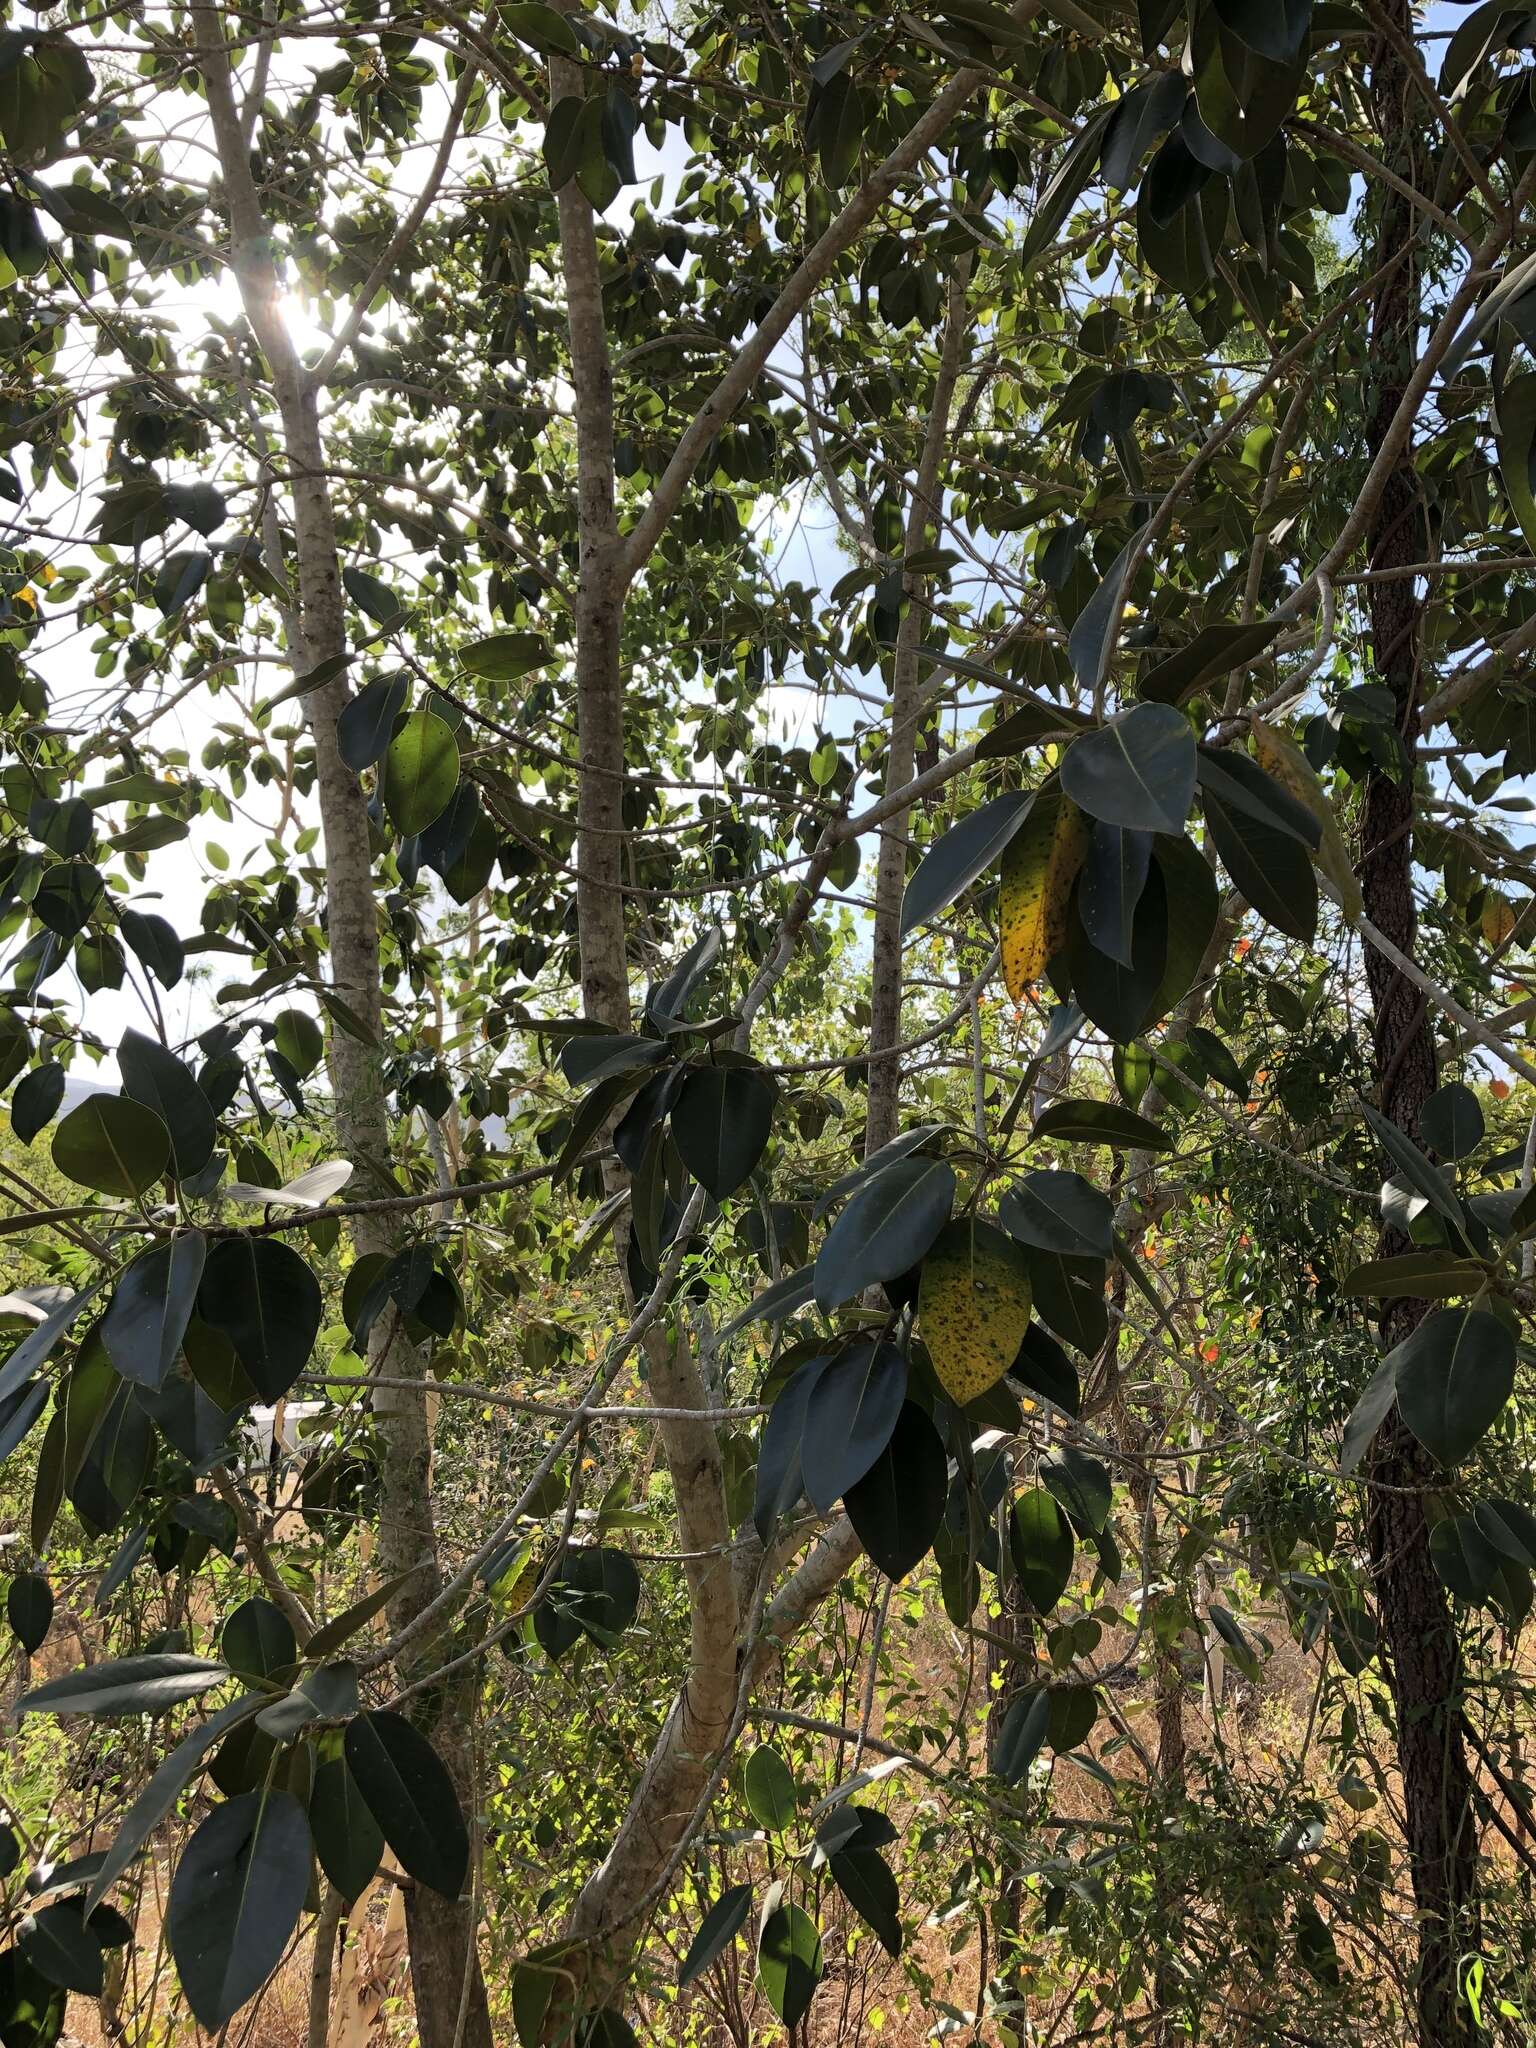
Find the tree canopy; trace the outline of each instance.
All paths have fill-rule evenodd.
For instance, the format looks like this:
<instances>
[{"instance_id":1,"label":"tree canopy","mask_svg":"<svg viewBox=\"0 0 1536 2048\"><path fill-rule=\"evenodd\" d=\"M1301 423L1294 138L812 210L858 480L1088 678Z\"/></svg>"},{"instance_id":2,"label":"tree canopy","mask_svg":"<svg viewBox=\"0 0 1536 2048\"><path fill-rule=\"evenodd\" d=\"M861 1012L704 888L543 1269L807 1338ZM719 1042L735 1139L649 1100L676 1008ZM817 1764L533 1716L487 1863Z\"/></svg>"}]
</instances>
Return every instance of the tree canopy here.
<instances>
[{"instance_id":1,"label":"tree canopy","mask_svg":"<svg viewBox=\"0 0 1536 2048\"><path fill-rule=\"evenodd\" d=\"M0 1528L12 1733L0 1777L0 2042L347 2044L902 2043L1461 2043L1531 2039L1536 1823L1528 1781L1536 1480L1523 1425L1536 1266L1536 921L1528 780L1536 770L1536 7L1377 0L805 0L452 6L68 0L0 15L0 1222Z\"/></svg>"}]
</instances>

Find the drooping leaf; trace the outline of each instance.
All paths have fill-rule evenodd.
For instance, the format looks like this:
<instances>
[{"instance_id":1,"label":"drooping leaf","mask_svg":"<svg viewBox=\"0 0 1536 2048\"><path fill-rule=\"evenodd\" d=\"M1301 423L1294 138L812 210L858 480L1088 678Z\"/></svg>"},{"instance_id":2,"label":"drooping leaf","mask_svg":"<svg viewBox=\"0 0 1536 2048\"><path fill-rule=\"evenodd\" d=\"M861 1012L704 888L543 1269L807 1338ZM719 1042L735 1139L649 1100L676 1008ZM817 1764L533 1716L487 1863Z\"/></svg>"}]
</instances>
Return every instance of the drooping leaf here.
<instances>
[{"instance_id":1,"label":"drooping leaf","mask_svg":"<svg viewBox=\"0 0 1536 2048\"><path fill-rule=\"evenodd\" d=\"M61 1901L42 1906L22 1919L18 1931L18 1945L32 1967L52 1984L89 1997L99 1996L104 1988L103 1947L75 1901Z\"/></svg>"},{"instance_id":2,"label":"drooping leaf","mask_svg":"<svg viewBox=\"0 0 1536 2048\"><path fill-rule=\"evenodd\" d=\"M1003 854L1028 817L1033 799L1031 792L1009 791L987 802L961 820L930 847L909 882L903 898L900 929L903 936L944 910Z\"/></svg>"},{"instance_id":3,"label":"drooping leaf","mask_svg":"<svg viewBox=\"0 0 1536 2048\"><path fill-rule=\"evenodd\" d=\"M384 757L409 694L410 682L405 671L391 676L374 679L347 702L338 719L336 730L337 749L345 766L358 775Z\"/></svg>"},{"instance_id":4,"label":"drooping leaf","mask_svg":"<svg viewBox=\"0 0 1536 2048\"><path fill-rule=\"evenodd\" d=\"M1016 1003L1043 976L1050 962L1061 952L1066 939L1073 888L1086 856L1091 828L1076 805L1064 795L1054 777L1039 790L1022 828L1011 840L1003 856L999 905L1003 973L1008 993Z\"/></svg>"},{"instance_id":5,"label":"drooping leaf","mask_svg":"<svg viewBox=\"0 0 1536 2048\"><path fill-rule=\"evenodd\" d=\"M1444 1159L1459 1160L1474 1151L1485 1134L1485 1119L1478 1098L1464 1083L1450 1082L1437 1089L1424 1104L1419 1116L1418 1133L1420 1141Z\"/></svg>"},{"instance_id":6,"label":"drooping leaf","mask_svg":"<svg viewBox=\"0 0 1536 2048\"><path fill-rule=\"evenodd\" d=\"M762 1156L770 1137L778 1087L772 1076L756 1065L697 1065L687 1071L672 1111L671 1131L685 1166L715 1200L724 1200L744 1183Z\"/></svg>"},{"instance_id":7,"label":"drooping leaf","mask_svg":"<svg viewBox=\"0 0 1536 2048\"><path fill-rule=\"evenodd\" d=\"M195 1305L206 1261L206 1241L201 1231L178 1231L170 1240L138 1256L122 1275L100 1326L102 1341L113 1366L123 1378L150 1389L161 1388L178 1355Z\"/></svg>"},{"instance_id":8,"label":"drooping leaf","mask_svg":"<svg viewBox=\"0 0 1536 2048\"><path fill-rule=\"evenodd\" d=\"M321 1321L322 1301L318 1280L302 1256L274 1238L237 1237L223 1240L208 1254L197 1302L201 1320L226 1338L264 1401L275 1402L288 1393L308 1362Z\"/></svg>"},{"instance_id":9,"label":"drooping leaf","mask_svg":"<svg viewBox=\"0 0 1536 2048\"><path fill-rule=\"evenodd\" d=\"M17 1084L11 1099L11 1118L13 1131L20 1142L29 1145L53 1118L64 1099L66 1080L64 1069L56 1062L47 1062L26 1074Z\"/></svg>"},{"instance_id":10,"label":"drooping leaf","mask_svg":"<svg viewBox=\"0 0 1536 2048\"><path fill-rule=\"evenodd\" d=\"M1022 1782L1044 1745L1050 1718L1050 1693L1045 1687L1035 1687L1018 1695L1011 1704L992 1748L991 1765L993 1772L1010 1785Z\"/></svg>"},{"instance_id":11,"label":"drooping leaf","mask_svg":"<svg viewBox=\"0 0 1536 2048\"><path fill-rule=\"evenodd\" d=\"M1112 1505L1112 1486L1107 1466L1073 1445L1059 1446L1040 1461L1039 1474L1042 1483L1080 1530L1103 1533Z\"/></svg>"},{"instance_id":12,"label":"drooping leaf","mask_svg":"<svg viewBox=\"0 0 1536 2048\"><path fill-rule=\"evenodd\" d=\"M1513 1391L1516 1350L1514 1337L1499 1318L1483 1309L1442 1309L1429 1314L1388 1356L1394 1370L1397 1400L1404 1421L1427 1450L1445 1466L1459 1462L1491 1426Z\"/></svg>"},{"instance_id":13,"label":"drooping leaf","mask_svg":"<svg viewBox=\"0 0 1536 2048\"><path fill-rule=\"evenodd\" d=\"M910 1400L904 1404L888 1442L866 1474L844 1494L844 1506L856 1534L874 1565L892 1581L902 1580L929 1551L943 1516L948 1487L948 1469L943 1443L925 1411Z\"/></svg>"},{"instance_id":14,"label":"drooping leaf","mask_svg":"<svg viewBox=\"0 0 1536 2048\"><path fill-rule=\"evenodd\" d=\"M468 1872L469 1844L463 1817L451 1778L434 1748L416 1728L400 1714L383 1710L361 1713L346 1726L343 1753L359 1790L388 1844L408 1874L451 1899L460 1896Z\"/></svg>"},{"instance_id":15,"label":"drooping leaf","mask_svg":"<svg viewBox=\"0 0 1536 2048\"><path fill-rule=\"evenodd\" d=\"M1085 937L1096 950L1127 969L1133 965L1133 936L1136 913L1149 877L1155 835L1094 822L1089 849L1078 884L1077 911Z\"/></svg>"},{"instance_id":16,"label":"drooping leaf","mask_svg":"<svg viewBox=\"0 0 1536 2048\"><path fill-rule=\"evenodd\" d=\"M815 1300L827 1312L874 1283L884 1283L914 1268L926 1253L950 1213L956 1188L953 1169L943 1160L911 1158L896 1161L862 1186L844 1207L823 1242L815 1263Z\"/></svg>"},{"instance_id":17,"label":"drooping leaf","mask_svg":"<svg viewBox=\"0 0 1536 2048\"><path fill-rule=\"evenodd\" d=\"M385 805L396 829L404 839L421 832L446 808L459 781L460 761L457 741L452 728L432 711L419 710L409 715L390 741L384 757L383 784Z\"/></svg>"},{"instance_id":18,"label":"drooping leaf","mask_svg":"<svg viewBox=\"0 0 1536 2048\"><path fill-rule=\"evenodd\" d=\"M213 1809L182 1852L172 1881L167 1914L167 1934L187 2001L198 2020L211 2031L221 2028L263 1985L282 1958L303 1907L310 1871L310 1837L304 1810L290 1791L268 1789L242 1794Z\"/></svg>"},{"instance_id":19,"label":"drooping leaf","mask_svg":"<svg viewBox=\"0 0 1536 2048\"><path fill-rule=\"evenodd\" d=\"M772 1834L783 1834L793 1823L797 1807L796 1787L792 1774L780 1755L770 1746L762 1745L752 1751L743 1767L742 1789L749 1810L758 1824Z\"/></svg>"},{"instance_id":20,"label":"drooping leaf","mask_svg":"<svg viewBox=\"0 0 1536 2048\"><path fill-rule=\"evenodd\" d=\"M1483 1264L1450 1251L1432 1249L1365 1263L1353 1269L1341 1283L1340 1292L1345 1295L1381 1299L1400 1297L1433 1299L1478 1293L1486 1284L1490 1274Z\"/></svg>"},{"instance_id":21,"label":"drooping leaf","mask_svg":"<svg viewBox=\"0 0 1536 2048\"><path fill-rule=\"evenodd\" d=\"M1493 1590L1502 1568L1500 1553L1484 1533L1472 1514L1455 1514L1438 1521L1430 1532L1429 1551L1436 1572L1447 1589L1459 1598L1475 1605L1483 1603Z\"/></svg>"},{"instance_id":22,"label":"drooping leaf","mask_svg":"<svg viewBox=\"0 0 1536 2048\"><path fill-rule=\"evenodd\" d=\"M252 1718L261 1706L261 1697L248 1695L230 1702L188 1734L161 1761L125 1816L91 1883L85 1900L89 1912L128 1868L169 1813L207 1755L231 1729Z\"/></svg>"},{"instance_id":23,"label":"drooping leaf","mask_svg":"<svg viewBox=\"0 0 1536 2048\"><path fill-rule=\"evenodd\" d=\"M1058 243L1060 232L1092 178L1099 161L1104 136L1114 110L1111 104L1096 109L1083 123L1036 204L1019 255L1024 276Z\"/></svg>"},{"instance_id":24,"label":"drooping leaf","mask_svg":"<svg viewBox=\"0 0 1536 2048\"><path fill-rule=\"evenodd\" d=\"M157 1114L169 1132L174 1170L179 1180L196 1174L212 1156L217 1134L213 1112L204 1093L183 1061L159 1043L131 1029L121 1038L117 1056L125 1094Z\"/></svg>"},{"instance_id":25,"label":"drooping leaf","mask_svg":"<svg viewBox=\"0 0 1536 2048\"><path fill-rule=\"evenodd\" d=\"M800 1906L780 1902L780 1887L774 1886L760 1924L757 1959L757 1979L772 2008L788 2028L797 2026L809 2008L822 1975L822 1944L815 1924Z\"/></svg>"},{"instance_id":26,"label":"drooping leaf","mask_svg":"<svg viewBox=\"0 0 1536 2048\"><path fill-rule=\"evenodd\" d=\"M384 1849L384 1835L359 1790L343 1755L321 1762L316 1769L309 1804L309 1821L317 1857L328 1878L349 1902L361 1897L377 1870Z\"/></svg>"},{"instance_id":27,"label":"drooping leaf","mask_svg":"<svg viewBox=\"0 0 1536 2048\"><path fill-rule=\"evenodd\" d=\"M748 1919L752 1902L752 1887L748 1882L727 1887L706 1913L679 1969L677 1980L677 1991L683 1992L704 1973L729 1947Z\"/></svg>"},{"instance_id":28,"label":"drooping leaf","mask_svg":"<svg viewBox=\"0 0 1536 2048\"><path fill-rule=\"evenodd\" d=\"M801 1364L781 1389L764 1424L759 1444L753 1514L754 1527L765 1546L779 1517L793 1507L803 1493L801 1458L807 1404L816 1380L830 1362L830 1357L816 1356Z\"/></svg>"},{"instance_id":29,"label":"drooping leaf","mask_svg":"<svg viewBox=\"0 0 1536 2048\"><path fill-rule=\"evenodd\" d=\"M1026 1332L1018 1353L1010 1367L1010 1375L1073 1418L1080 1413L1081 1393L1077 1372L1066 1352L1039 1323L1032 1323Z\"/></svg>"},{"instance_id":30,"label":"drooping leaf","mask_svg":"<svg viewBox=\"0 0 1536 2048\"><path fill-rule=\"evenodd\" d=\"M1315 856L1319 869L1333 883L1346 922L1356 925L1364 908L1361 887L1333 806L1307 756L1287 734L1254 717L1252 724L1259 764L1282 788L1311 811L1321 829Z\"/></svg>"},{"instance_id":31,"label":"drooping leaf","mask_svg":"<svg viewBox=\"0 0 1536 2048\"><path fill-rule=\"evenodd\" d=\"M1021 1493L1013 1504L1009 1525L1009 1545L1012 1564L1032 1609L1041 1616L1048 1615L1058 1603L1070 1580L1076 1547L1070 1525L1052 1495L1040 1486Z\"/></svg>"},{"instance_id":32,"label":"drooping leaf","mask_svg":"<svg viewBox=\"0 0 1536 2048\"><path fill-rule=\"evenodd\" d=\"M53 1163L67 1179L105 1194L131 1198L139 1196L166 1172L171 1156L171 1138L164 1122L154 1111L126 1097L94 1093L65 1116L56 1129L52 1147Z\"/></svg>"},{"instance_id":33,"label":"drooping leaf","mask_svg":"<svg viewBox=\"0 0 1536 2048\"><path fill-rule=\"evenodd\" d=\"M1465 1229L1465 1221L1460 1203L1446 1175L1432 1163L1404 1132L1371 1105L1362 1103L1362 1113L1383 1150L1406 1184L1424 1199L1459 1232Z\"/></svg>"},{"instance_id":34,"label":"drooping leaf","mask_svg":"<svg viewBox=\"0 0 1536 2048\"><path fill-rule=\"evenodd\" d=\"M896 1876L878 1849L860 1847L843 1849L830 1856L828 1866L839 1889L876 1936L890 1958L899 1958L903 1947L903 1932L899 1915L900 1896Z\"/></svg>"},{"instance_id":35,"label":"drooping leaf","mask_svg":"<svg viewBox=\"0 0 1536 2048\"><path fill-rule=\"evenodd\" d=\"M46 1578L36 1571L16 1573L7 1589L6 1612L10 1629L28 1657L35 1654L46 1638L54 1610L54 1596Z\"/></svg>"},{"instance_id":36,"label":"drooping leaf","mask_svg":"<svg viewBox=\"0 0 1536 2048\"><path fill-rule=\"evenodd\" d=\"M802 1483L809 1500L823 1513L829 1512L845 1492L865 1476L889 1442L906 1397L908 1375L906 1358L893 1343L868 1339L849 1346L829 1360L810 1385L807 1398L800 1457Z\"/></svg>"},{"instance_id":37,"label":"drooping leaf","mask_svg":"<svg viewBox=\"0 0 1536 2048\"><path fill-rule=\"evenodd\" d=\"M981 1218L963 1217L946 1224L924 1258L918 1301L922 1333L939 1383L958 1406L964 1406L997 1384L1014 1360L1029 1324L1031 1297L1029 1265L1019 1245L1003 1230Z\"/></svg>"}]
</instances>

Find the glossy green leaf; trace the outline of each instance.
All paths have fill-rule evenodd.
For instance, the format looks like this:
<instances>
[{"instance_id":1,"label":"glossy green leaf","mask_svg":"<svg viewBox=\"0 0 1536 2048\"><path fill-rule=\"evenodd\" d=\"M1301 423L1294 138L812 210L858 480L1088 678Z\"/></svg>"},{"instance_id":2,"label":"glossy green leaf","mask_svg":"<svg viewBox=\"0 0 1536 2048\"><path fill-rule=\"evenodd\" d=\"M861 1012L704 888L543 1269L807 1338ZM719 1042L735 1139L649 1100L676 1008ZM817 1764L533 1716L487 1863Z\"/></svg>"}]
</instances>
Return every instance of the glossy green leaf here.
<instances>
[{"instance_id":1,"label":"glossy green leaf","mask_svg":"<svg viewBox=\"0 0 1536 2048\"><path fill-rule=\"evenodd\" d=\"M178 1355L197 1299L206 1261L206 1240L200 1231L179 1231L165 1243L141 1254L122 1272L100 1327L103 1344L115 1370L124 1378L151 1389L162 1387Z\"/></svg>"},{"instance_id":2,"label":"glossy green leaf","mask_svg":"<svg viewBox=\"0 0 1536 2048\"><path fill-rule=\"evenodd\" d=\"M792 1774L776 1750L765 1745L754 1749L748 1757L743 1769L742 1790L749 1810L759 1826L774 1834L782 1834L793 1824L797 1808L796 1788Z\"/></svg>"},{"instance_id":3,"label":"glossy green leaf","mask_svg":"<svg viewBox=\"0 0 1536 2048\"><path fill-rule=\"evenodd\" d=\"M1009 791L988 801L962 819L929 848L909 882L903 898L900 929L904 936L949 907L977 878L996 863L1028 817L1033 798L1032 792Z\"/></svg>"},{"instance_id":4,"label":"glossy green leaf","mask_svg":"<svg viewBox=\"0 0 1536 2048\"><path fill-rule=\"evenodd\" d=\"M917 1266L950 1214L955 1190L954 1170L943 1160L910 1158L896 1161L862 1186L845 1205L823 1242L815 1263L815 1300L827 1312L871 1285L891 1280Z\"/></svg>"},{"instance_id":5,"label":"glossy green leaf","mask_svg":"<svg viewBox=\"0 0 1536 2048\"><path fill-rule=\"evenodd\" d=\"M430 1742L405 1717L387 1710L361 1713L346 1726L344 1757L363 1799L405 1872L451 1899L460 1896L468 1873L469 1843L461 1809L449 1774Z\"/></svg>"},{"instance_id":6,"label":"glossy green leaf","mask_svg":"<svg viewBox=\"0 0 1536 2048\"><path fill-rule=\"evenodd\" d=\"M1101 730L1078 737L1063 758L1060 772L1063 791L1091 817L1126 830L1181 835L1194 797L1197 760L1195 736L1185 716L1169 705L1143 703L1129 708Z\"/></svg>"},{"instance_id":7,"label":"glossy green leaf","mask_svg":"<svg viewBox=\"0 0 1536 2048\"><path fill-rule=\"evenodd\" d=\"M55 1131L52 1147L53 1163L67 1179L101 1193L128 1198L138 1197L167 1171L171 1156L171 1139L163 1119L152 1110L128 1097L93 1093L65 1116Z\"/></svg>"},{"instance_id":8,"label":"glossy green leaf","mask_svg":"<svg viewBox=\"0 0 1536 2048\"><path fill-rule=\"evenodd\" d=\"M1388 1357L1394 1369L1397 1401L1404 1420L1425 1448L1445 1466L1459 1462L1488 1430L1514 1391L1515 1339L1501 1319L1482 1309L1444 1309L1430 1313Z\"/></svg>"},{"instance_id":9,"label":"glossy green leaf","mask_svg":"<svg viewBox=\"0 0 1536 2048\"><path fill-rule=\"evenodd\" d=\"M457 787L460 769L458 744L451 727L434 713L420 709L407 717L388 745L384 759L383 782L384 802L397 832L408 838L424 830L447 806Z\"/></svg>"}]
</instances>

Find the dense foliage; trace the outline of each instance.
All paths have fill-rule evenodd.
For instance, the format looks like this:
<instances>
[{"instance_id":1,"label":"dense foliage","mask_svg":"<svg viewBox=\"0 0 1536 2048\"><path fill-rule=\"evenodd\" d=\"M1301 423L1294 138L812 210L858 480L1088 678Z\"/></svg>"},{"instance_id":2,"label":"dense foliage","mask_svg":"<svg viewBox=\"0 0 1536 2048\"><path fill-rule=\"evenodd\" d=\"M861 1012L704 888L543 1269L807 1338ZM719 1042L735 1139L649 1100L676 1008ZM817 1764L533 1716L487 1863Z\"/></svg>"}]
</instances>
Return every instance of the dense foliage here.
<instances>
[{"instance_id":1,"label":"dense foliage","mask_svg":"<svg viewBox=\"0 0 1536 2048\"><path fill-rule=\"evenodd\" d=\"M0 1778L0 2043L365 2042L1048 2042L1536 2040L1536 1819L1527 1787L1536 1482L1523 1431L1536 1228L1530 776L1536 769L1536 8L1381 0L1061 0L448 7L67 1L6 10L0 36L0 1177L11 1289L0 1301L0 1520L12 1721Z\"/></svg>"}]
</instances>

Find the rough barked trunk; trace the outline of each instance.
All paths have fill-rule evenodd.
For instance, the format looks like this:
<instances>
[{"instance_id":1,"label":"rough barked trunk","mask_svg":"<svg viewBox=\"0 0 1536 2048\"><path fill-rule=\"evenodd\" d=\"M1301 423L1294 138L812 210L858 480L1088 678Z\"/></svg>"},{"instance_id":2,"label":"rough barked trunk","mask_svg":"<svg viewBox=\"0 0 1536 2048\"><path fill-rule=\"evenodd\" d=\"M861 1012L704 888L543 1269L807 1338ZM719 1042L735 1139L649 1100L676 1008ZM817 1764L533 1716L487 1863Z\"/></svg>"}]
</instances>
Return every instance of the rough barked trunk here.
<instances>
[{"instance_id":1,"label":"rough barked trunk","mask_svg":"<svg viewBox=\"0 0 1536 2048\"><path fill-rule=\"evenodd\" d=\"M871 1009L865 1154L866 1158L897 1136L902 1062L895 1050L901 1039L903 973L901 924L911 812L905 808L888 819L880 832L871 969ZM910 503L904 537L904 559L913 559L929 542L929 528L938 529L942 512L940 476L954 394L961 370L970 259L960 258L949 280L946 316L933 400ZM903 573L904 613L899 624L893 663L892 710L883 789L887 795L913 780L920 705L920 656L927 616L928 578L909 569Z\"/></svg>"},{"instance_id":2,"label":"rough barked trunk","mask_svg":"<svg viewBox=\"0 0 1536 2048\"><path fill-rule=\"evenodd\" d=\"M1369 1548L1388 1652L1412 1883L1419 1916L1418 2040L1426 2048L1468 2038L1456 1985L1456 1958L1471 1939L1476 1878L1470 1780L1459 1724L1463 1679L1459 1647L1447 1599L1431 1561L1422 1490L1439 1483L1440 1470L1394 1412L1378 1432L1367 1461ZM1420 724L1421 605L1411 578L1372 583L1370 619L1375 671L1394 697L1408 764L1400 782L1376 772L1367 785L1360 875L1367 917L1406 955L1413 955L1416 925L1412 867L1416 749ZM1423 1105L1437 1084L1435 1052L1425 1001L1397 968L1367 945L1365 963L1374 1008L1373 1037L1380 1110L1413 1137ZM1381 447L1417 354L1420 319L1418 272L1410 262L1392 273L1373 309L1372 360L1379 383L1366 439L1372 456ZM1410 449L1391 474L1370 534L1370 567L1377 572L1424 559L1427 526L1424 497ZM1417 108L1401 56L1384 40L1374 52L1371 96L1387 158L1409 149ZM1388 190L1382 196L1376 263L1410 243L1417 229L1409 201ZM1399 1343L1429 1310L1424 1301L1389 1302L1380 1327L1385 1345ZM1391 0L1389 14L1400 35L1412 41L1409 0ZM1406 1236L1391 1226L1381 1233L1382 1256L1408 1251Z\"/></svg>"},{"instance_id":3,"label":"rough barked trunk","mask_svg":"<svg viewBox=\"0 0 1536 2048\"><path fill-rule=\"evenodd\" d=\"M250 170L225 35L218 9L199 8L199 41L211 118L232 223L231 260L249 325L268 367L291 484L299 639L289 652L295 673L307 673L346 651L345 606L317 391L298 358L283 318L269 232ZM383 1061L382 986L369 819L361 785L337 752L337 724L351 691L339 674L304 699L316 756L316 789L327 869L326 923L332 986L370 1036L331 1026L328 1061L338 1142L366 1189L391 1151ZM408 1622L438 1590L440 1575L431 1488L431 1451L424 1396L415 1389L376 1389L373 1398L380 1454L379 1567L386 1574L418 1567L389 1610L395 1628ZM417 1886L406 1905L410 1956L421 2048L492 2048L488 2011L474 1940L474 1905ZM418 1697L413 1715L441 1755L467 1814L479 1805L472 1764L473 1675ZM370 1342L370 1364L383 1376L419 1379L420 1363L393 1314L381 1317ZM365 1215L354 1225L357 1254L394 1253L401 1239L391 1219ZM417 1644L407 1675L418 1676L432 1655L430 1639Z\"/></svg>"}]
</instances>

